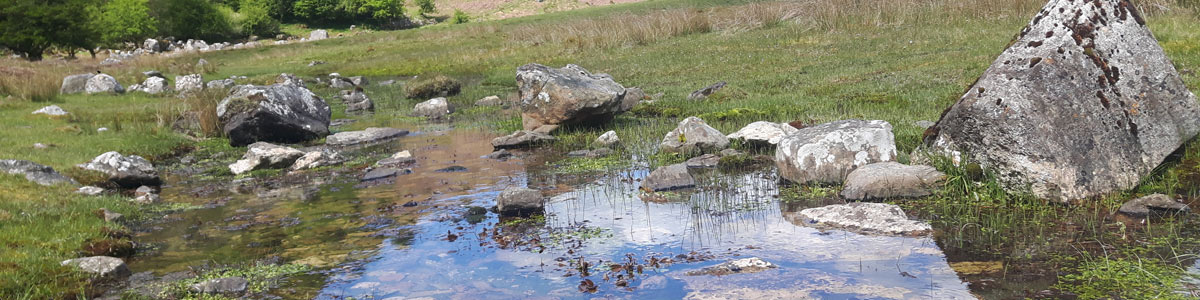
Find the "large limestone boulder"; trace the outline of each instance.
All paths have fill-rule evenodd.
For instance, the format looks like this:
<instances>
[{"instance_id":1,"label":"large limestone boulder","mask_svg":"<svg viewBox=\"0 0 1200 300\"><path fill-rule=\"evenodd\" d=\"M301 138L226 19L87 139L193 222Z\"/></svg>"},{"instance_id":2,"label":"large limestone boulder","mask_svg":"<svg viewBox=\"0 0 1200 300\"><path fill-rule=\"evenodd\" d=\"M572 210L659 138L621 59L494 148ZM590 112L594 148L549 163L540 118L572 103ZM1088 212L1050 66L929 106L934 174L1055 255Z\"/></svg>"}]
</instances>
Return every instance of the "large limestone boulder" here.
<instances>
[{"instance_id":1,"label":"large limestone boulder","mask_svg":"<svg viewBox=\"0 0 1200 300\"><path fill-rule=\"evenodd\" d=\"M592 74L585 69L573 64L557 69L538 64L528 64L517 69L516 79L519 89L520 104L522 112L523 126L525 130L534 130L546 125L553 129L560 125L576 123L584 123L609 120L615 114L622 112L621 105L627 90L606 74Z\"/></svg>"},{"instance_id":2,"label":"large limestone boulder","mask_svg":"<svg viewBox=\"0 0 1200 300\"><path fill-rule=\"evenodd\" d=\"M799 130L786 123L777 123L762 121L754 122L727 136L730 139L742 140L750 144L762 146L772 146L776 145L786 136Z\"/></svg>"},{"instance_id":3,"label":"large limestone boulder","mask_svg":"<svg viewBox=\"0 0 1200 300\"><path fill-rule=\"evenodd\" d=\"M892 161L896 156L896 148L891 125L885 121L843 120L805 128L783 138L776 149L775 161L779 174L783 179L800 184L815 183L840 184L851 171L858 167L872 163Z\"/></svg>"},{"instance_id":4,"label":"large limestone boulder","mask_svg":"<svg viewBox=\"0 0 1200 300\"><path fill-rule=\"evenodd\" d=\"M893 162L882 162L865 165L854 170L846 177L844 188L840 195L848 200L882 200L898 198L906 198L923 197L932 194L932 190L941 185L946 175L929 166L911 166Z\"/></svg>"},{"instance_id":5,"label":"large limestone boulder","mask_svg":"<svg viewBox=\"0 0 1200 300\"><path fill-rule=\"evenodd\" d=\"M1013 191L1028 191L1039 197L1066 202L1131 188L1182 144L1200 132L1200 107L1134 7L1126 1L1079 2L1056 0L1048 3L1028 25L1010 47L1001 54L959 101L947 110L937 124L926 131L925 144L937 152L966 158L994 171L1004 186Z\"/></svg>"},{"instance_id":6,"label":"large limestone boulder","mask_svg":"<svg viewBox=\"0 0 1200 300\"><path fill-rule=\"evenodd\" d=\"M714 152L722 150L728 147L729 142L727 137L719 131L711 127L703 120L697 117L688 117L681 121L675 129L665 135L660 145L662 151L684 153L693 152Z\"/></svg>"},{"instance_id":7,"label":"large limestone boulder","mask_svg":"<svg viewBox=\"0 0 1200 300\"><path fill-rule=\"evenodd\" d=\"M279 169L291 167L297 160L307 153L290 147L276 145L264 142L256 142L248 147L246 152L241 159L228 166L230 170L233 174L240 174L254 170L265 169Z\"/></svg>"},{"instance_id":8,"label":"large limestone boulder","mask_svg":"<svg viewBox=\"0 0 1200 300\"><path fill-rule=\"evenodd\" d=\"M88 73L84 74L80 74L65 76L60 88L60 94L66 94L81 93L86 91L87 82L96 74Z\"/></svg>"},{"instance_id":9,"label":"large limestone boulder","mask_svg":"<svg viewBox=\"0 0 1200 300\"><path fill-rule=\"evenodd\" d=\"M124 93L125 91L124 87L112 76L105 74L97 74L90 77L86 82L84 91L89 94L100 93Z\"/></svg>"},{"instance_id":10,"label":"large limestone boulder","mask_svg":"<svg viewBox=\"0 0 1200 300\"><path fill-rule=\"evenodd\" d=\"M17 175L23 175L29 181L42 185L48 186L60 184L70 184L74 185L78 184L74 180L59 173L50 167L35 163L30 161L20 160L0 160L0 172Z\"/></svg>"},{"instance_id":11,"label":"large limestone boulder","mask_svg":"<svg viewBox=\"0 0 1200 300\"><path fill-rule=\"evenodd\" d=\"M125 188L136 188L144 185L153 186L161 185L161 180L154 166L147 160L141 156L133 155L123 155L116 151L112 151L101 154L88 163L77 165L77 167L85 169L104 173L109 176L109 180Z\"/></svg>"},{"instance_id":12,"label":"large limestone boulder","mask_svg":"<svg viewBox=\"0 0 1200 300\"><path fill-rule=\"evenodd\" d=\"M217 108L217 113L223 130L230 139L231 145L241 146L260 141L283 143L297 143L317 139L328 135L331 112L325 101L295 81L285 79L287 83L264 86L243 85L235 87L228 97L221 101Z\"/></svg>"}]
</instances>

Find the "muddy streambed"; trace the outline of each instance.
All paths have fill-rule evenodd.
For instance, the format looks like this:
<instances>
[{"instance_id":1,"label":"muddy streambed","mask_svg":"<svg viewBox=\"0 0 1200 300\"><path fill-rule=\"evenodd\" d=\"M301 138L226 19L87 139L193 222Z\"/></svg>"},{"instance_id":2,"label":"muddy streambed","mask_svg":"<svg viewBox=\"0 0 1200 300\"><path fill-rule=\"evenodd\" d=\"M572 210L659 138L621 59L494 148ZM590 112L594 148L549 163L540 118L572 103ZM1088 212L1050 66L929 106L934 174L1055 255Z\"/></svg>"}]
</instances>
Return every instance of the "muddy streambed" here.
<instances>
[{"instance_id":1,"label":"muddy streambed","mask_svg":"<svg viewBox=\"0 0 1200 300\"><path fill-rule=\"evenodd\" d=\"M181 208L146 224L135 239L150 249L130 261L130 268L147 282L160 282L209 266L243 265L267 262L312 265L313 269L272 281L266 291L252 294L252 298L345 299L432 298L436 299L591 298L669 299L676 298L970 299L976 296L950 265L935 236L912 237L870 236L836 230L822 231L806 226L797 211L822 204L781 201L774 169L729 173L714 170L698 171L699 189L650 197L637 190L639 179L648 174L648 166L580 174L562 174L552 163L563 155L547 151L521 152L505 161L482 158L490 152L493 134L476 130L431 130L356 150L368 163L401 150L411 150L417 162L410 173L385 182L360 183L361 169L344 168L304 175L280 175L286 179L208 179L182 171L169 178L163 197ZM544 217L506 219L474 207L491 207L502 189L522 185L543 191L548 200ZM762 272L719 276L688 274L730 260L755 257L779 266ZM143 289L133 280L119 289ZM1021 289L1021 283L1005 283L1009 289Z\"/></svg>"}]
</instances>

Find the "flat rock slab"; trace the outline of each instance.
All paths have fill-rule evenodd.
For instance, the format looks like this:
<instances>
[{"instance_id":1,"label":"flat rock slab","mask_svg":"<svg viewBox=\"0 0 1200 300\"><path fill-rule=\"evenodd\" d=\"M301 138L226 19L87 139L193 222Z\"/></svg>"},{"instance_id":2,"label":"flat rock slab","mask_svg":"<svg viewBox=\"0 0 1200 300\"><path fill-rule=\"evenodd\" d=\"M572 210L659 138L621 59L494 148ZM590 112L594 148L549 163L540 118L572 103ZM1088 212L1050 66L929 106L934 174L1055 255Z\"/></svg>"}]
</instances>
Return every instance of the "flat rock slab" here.
<instances>
[{"instance_id":1,"label":"flat rock slab","mask_svg":"<svg viewBox=\"0 0 1200 300\"><path fill-rule=\"evenodd\" d=\"M882 203L867 203L858 202L846 204L832 205L801 210L800 215L806 219L805 224L813 227L844 230L867 234L902 235L916 235L928 233L933 229L929 224L908 219L906 215L900 207L895 205Z\"/></svg>"},{"instance_id":2,"label":"flat rock slab","mask_svg":"<svg viewBox=\"0 0 1200 300\"><path fill-rule=\"evenodd\" d=\"M755 273L777 268L778 266L756 257L746 258L728 261L714 266L706 267L702 269L693 271L688 271L685 275L692 276L700 276L704 275L719 276L750 273Z\"/></svg>"},{"instance_id":3,"label":"flat rock slab","mask_svg":"<svg viewBox=\"0 0 1200 300\"><path fill-rule=\"evenodd\" d=\"M95 256L72 259L61 262L61 266L72 266L77 268L84 272L93 274L102 277L116 277L129 275L130 271L124 261L118 258L106 256Z\"/></svg>"},{"instance_id":4,"label":"flat rock slab","mask_svg":"<svg viewBox=\"0 0 1200 300\"><path fill-rule=\"evenodd\" d=\"M326 144L334 146L343 146L382 141L407 135L410 131L393 128L367 128L360 131L354 131L340 132L326 137Z\"/></svg>"},{"instance_id":5,"label":"flat rock slab","mask_svg":"<svg viewBox=\"0 0 1200 300\"><path fill-rule=\"evenodd\" d=\"M776 145L786 136L796 132L800 130L785 123L777 123L762 121L754 122L727 136L729 139L738 140L742 140L752 145L765 146L772 146Z\"/></svg>"},{"instance_id":6,"label":"flat rock slab","mask_svg":"<svg viewBox=\"0 0 1200 300\"><path fill-rule=\"evenodd\" d=\"M687 188L691 188L696 186L695 180L688 172L688 167L684 164L676 164L657 168L644 178L641 185L641 189L652 192L665 191Z\"/></svg>"},{"instance_id":7,"label":"flat rock slab","mask_svg":"<svg viewBox=\"0 0 1200 300\"><path fill-rule=\"evenodd\" d=\"M1039 198L1068 202L1132 188L1184 143L1200 133L1200 104L1189 90L1136 9L1129 1L1097 1L1085 2L1049 1L958 101L946 111L936 125L926 131L924 142L938 153L965 158L995 172L1002 185L1011 191L1030 192Z\"/></svg>"},{"instance_id":8,"label":"flat rock slab","mask_svg":"<svg viewBox=\"0 0 1200 300\"><path fill-rule=\"evenodd\" d=\"M1186 213L1190 212L1190 207L1167 196L1162 194L1153 194L1131 200L1123 204L1118 210L1121 213L1135 217L1145 217L1150 216L1155 213L1163 214L1182 213Z\"/></svg>"},{"instance_id":9,"label":"flat rock slab","mask_svg":"<svg viewBox=\"0 0 1200 300\"><path fill-rule=\"evenodd\" d=\"M69 184L74 185L78 184L76 181L59 173L52 168L48 166L41 165L30 161L20 160L0 160L0 170L9 174L22 175L29 181L46 186L50 186L60 184Z\"/></svg>"},{"instance_id":10,"label":"flat rock slab","mask_svg":"<svg viewBox=\"0 0 1200 300\"><path fill-rule=\"evenodd\" d=\"M162 182L155 168L149 161L142 157L135 155L123 155L114 151L101 154L88 163L77 165L80 168L101 172L109 175L109 180L123 187L130 188L134 188L145 185L156 186L161 184Z\"/></svg>"},{"instance_id":11,"label":"flat rock slab","mask_svg":"<svg viewBox=\"0 0 1200 300\"><path fill-rule=\"evenodd\" d=\"M887 121L842 120L805 128L783 138L776 149L775 162L781 178L795 183L804 184L813 183L840 184L850 172L861 166L873 163L891 161L896 158L896 148L891 126Z\"/></svg>"},{"instance_id":12,"label":"flat rock slab","mask_svg":"<svg viewBox=\"0 0 1200 300\"><path fill-rule=\"evenodd\" d=\"M291 167L299 158L303 157L306 153L290 147L276 145L264 142L257 142L249 146L242 159L228 166L231 172L235 174L240 174L254 170L265 169L279 169Z\"/></svg>"},{"instance_id":13,"label":"flat rock slab","mask_svg":"<svg viewBox=\"0 0 1200 300\"><path fill-rule=\"evenodd\" d=\"M361 181L371 181L384 179L391 178L401 175L412 172L406 169L386 168L378 168L369 171L362 177Z\"/></svg>"},{"instance_id":14,"label":"flat rock slab","mask_svg":"<svg viewBox=\"0 0 1200 300\"><path fill-rule=\"evenodd\" d=\"M929 166L911 166L893 162L881 162L867 165L857 168L847 176L841 196L848 200L883 200L897 198L907 198L922 197L930 195L934 189L940 186L946 175Z\"/></svg>"},{"instance_id":15,"label":"flat rock slab","mask_svg":"<svg viewBox=\"0 0 1200 300\"><path fill-rule=\"evenodd\" d=\"M521 130L509 135L495 138L492 142L493 147L497 149L511 149L528 147L557 140L557 138L544 133L526 130Z\"/></svg>"}]
</instances>

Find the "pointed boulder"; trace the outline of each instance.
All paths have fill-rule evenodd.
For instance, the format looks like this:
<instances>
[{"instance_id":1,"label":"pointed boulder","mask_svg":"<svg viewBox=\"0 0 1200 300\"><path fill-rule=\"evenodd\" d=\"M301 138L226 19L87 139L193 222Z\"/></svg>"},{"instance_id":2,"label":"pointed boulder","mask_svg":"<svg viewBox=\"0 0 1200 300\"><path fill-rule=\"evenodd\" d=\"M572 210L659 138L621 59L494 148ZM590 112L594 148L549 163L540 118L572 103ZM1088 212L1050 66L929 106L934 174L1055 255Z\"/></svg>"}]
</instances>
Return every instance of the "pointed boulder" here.
<instances>
[{"instance_id":1,"label":"pointed boulder","mask_svg":"<svg viewBox=\"0 0 1200 300\"><path fill-rule=\"evenodd\" d=\"M1070 1L1052 0L1042 9L1016 39L925 135L924 142L936 152L966 158L994 171L1005 186L1013 191L1028 191L1042 198L1066 202L1131 188L1182 144L1200 132L1200 107L1132 4L1125 0Z\"/></svg>"}]
</instances>

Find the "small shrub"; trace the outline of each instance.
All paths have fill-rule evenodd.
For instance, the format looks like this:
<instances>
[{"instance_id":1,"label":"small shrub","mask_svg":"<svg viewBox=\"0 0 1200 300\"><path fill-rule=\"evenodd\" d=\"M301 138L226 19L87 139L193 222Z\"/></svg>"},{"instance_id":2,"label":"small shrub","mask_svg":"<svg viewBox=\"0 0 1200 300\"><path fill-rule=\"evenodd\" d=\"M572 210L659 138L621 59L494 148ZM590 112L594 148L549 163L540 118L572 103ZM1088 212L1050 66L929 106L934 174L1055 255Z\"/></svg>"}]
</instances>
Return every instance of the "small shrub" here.
<instances>
[{"instance_id":1,"label":"small shrub","mask_svg":"<svg viewBox=\"0 0 1200 300\"><path fill-rule=\"evenodd\" d=\"M436 8L433 0L416 0L415 2L418 7L420 15L426 15L435 12Z\"/></svg>"},{"instance_id":2,"label":"small shrub","mask_svg":"<svg viewBox=\"0 0 1200 300\"><path fill-rule=\"evenodd\" d=\"M239 28L244 35L248 35L271 36L280 31L280 22L271 16L269 3L265 0L244 0L239 9L239 13L243 16Z\"/></svg>"},{"instance_id":3,"label":"small shrub","mask_svg":"<svg viewBox=\"0 0 1200 300\"><path fill-rule=\"evenodd\" d=\"M462 83L450 77L439 75L430 78L409 83L406 87L406 97L412 99L420 99L422 100L437 97L447 97L457 95L461 90Z\"/></svg>"},{"instance_id":4,"label":"small shrub","mask_svg":"<svg viewBox=\"0 0 1200 300\"><path fill-rule=\"evenodd\" d=\"M454 13L452 18L450 20L451 24L460 24L467 23L470 21L470 17L464 12L456 9Z\"/></svg>"}]
</instances>

